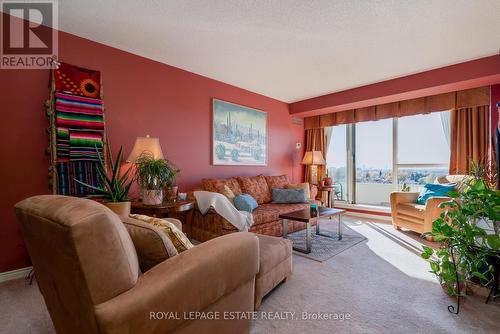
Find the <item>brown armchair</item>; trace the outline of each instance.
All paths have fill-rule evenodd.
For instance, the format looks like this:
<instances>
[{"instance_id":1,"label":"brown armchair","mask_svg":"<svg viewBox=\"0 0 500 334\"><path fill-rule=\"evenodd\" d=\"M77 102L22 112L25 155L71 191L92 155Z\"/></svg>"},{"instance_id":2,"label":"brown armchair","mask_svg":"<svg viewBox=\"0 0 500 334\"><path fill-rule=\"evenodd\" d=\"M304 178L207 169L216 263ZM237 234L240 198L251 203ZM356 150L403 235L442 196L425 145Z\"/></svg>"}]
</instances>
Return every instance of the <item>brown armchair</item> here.
<instances>
[{"instance_id":1,"label":"brown armchair","mask_svg":"<svg viewBox=\"0 0 500 334\"><path fill-rule=\"evenodd\" d=\"M428 199L425 205L422 205L415 203L420 193L416 192L392 192L390 196L392 219L393 226L397 229L405 228L419 233L423 233L432 231L432 224L435 219L437 219L444 210L438 207L441 203L449 200L449 197L433 197ZM458 188L464 179L464 175L448 175L448 176L437 178L435 183L457 183ZM432 240L429 236L427 239Z\"/></svg>"},{"instance_id":2,"label":"brown armchair","mask_svg":"<svg viewBox=\"0 0 500 334\"><path fill-rule=\"evenodd\" d=\"M249 233L237 233L212 240L165 260L144 273L140 272L136 249L124 225L117 216L104 206L94 201L62 196L45 195L28 198L16 204L16 213L36 274L38 284L57 332L62 333L195 333L206 332L229 333L249 333L250 320L200 320L184 317L185 312L222 312L226 311L249 312L254 310L254 293L255 277L259 268L258 238ZM169 320L163 319L157 320L159 311L179 318Z\"/></svg>"}]
</instances>

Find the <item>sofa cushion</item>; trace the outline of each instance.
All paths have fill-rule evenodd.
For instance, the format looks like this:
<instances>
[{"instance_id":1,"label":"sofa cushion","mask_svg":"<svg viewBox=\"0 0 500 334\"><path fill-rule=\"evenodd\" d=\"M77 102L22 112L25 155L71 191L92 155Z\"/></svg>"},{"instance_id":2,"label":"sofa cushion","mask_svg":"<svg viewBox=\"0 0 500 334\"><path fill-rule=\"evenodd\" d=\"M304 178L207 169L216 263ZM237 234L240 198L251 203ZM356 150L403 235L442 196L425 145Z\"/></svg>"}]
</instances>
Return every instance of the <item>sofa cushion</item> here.
<instances>
[{"instance_id":1,"label":"sofa cushion","mask_svg":"<svg viewBox=\"0 0 500 334\"><path fill-rule=\"evenodd\" d=\"M272 189L277 188L285 188L289 183L287 175L281 175L279 176L265 176L266 181L269 189L272 193Z\"/></svg>"},{"instance_id":2,"label":"sofa cushion","mask_svg":"<svg viewBox=\"0 0 500 334\"><path fill-rule=\"evenodd\" d=\"M238 177L237 179L240 185L242 192L250 195L255 198L258 204L269 203L271 200L271 193L267 184L265 177L262 175L251 177Z\"/></svg>"},{"instance_id":3,"label":"sofa cushion","mask_svg":"<svg viewBox=\"0 0 500 334\"><path fill-rule=\"evenodd\" d=\"M252 225L257 225L279 220L279 215L281 214L295 211L308 208L310 203L285 204L281 204L267 203L261 205L256 209L252 213L254 220L254 224Z\"/></svg>"},{"instance_id":4,"label":"sofa cushion","mask_svg":"<svg viewBox=\"0 0 500 334\"><path fill-rule=\"evenodd\" d=\"M224 186L226 186L233 192L235 196L242 194L242 190L236 178L229 178L225 179L202 179L202 186L203 190L213 192L224 193Z\"/></svg>"},{"instance_id":5,"label":"sofa cushion","mask_svg":"<svg viewBox=\"0 0 500 334\"><path fill-rule=\"evenodd\" d=\"M304 203L308 201L305 189L301 188L295 189L288 189L272 188L272 202L275 203L287 204L290 203Z\"/></svg>"},{"instance_id":6,"label":"sofa cushion","mask_svg":"<svg viewBox=\"0 0 500 334\"><path fill-rule=\"evenodd\" d=\"M234 204L236 208L240 211L245 211L251 213L258 207L258 203L256 201L251 195L247 194L241 194L243 195L236 196L234 199Z\"/></svg>"},{"instance_id":7,"label":"sofa cushion","mask_svg":"<svg viewBox=\"0 0 500 334\"><path fill-rule=\"evenodd\" d=\"M236 196L232 190L226 185L224 185L222 191L222 195L226 196L233 205Z\"/></svg>"},{"instance_id":8,"label":"sofa cushion","mask_svg":"<svg viewBox=\"0 0 500 334\"><path fill-rule=\"evenodd\" d=\"M311 196L310 190L310 186L308 182L304 182L304 183L293 184L289 184L284 187L287 189L304 189L306 194L306 197L309 199L313 199Z\"/></svg>"}]
</instances>

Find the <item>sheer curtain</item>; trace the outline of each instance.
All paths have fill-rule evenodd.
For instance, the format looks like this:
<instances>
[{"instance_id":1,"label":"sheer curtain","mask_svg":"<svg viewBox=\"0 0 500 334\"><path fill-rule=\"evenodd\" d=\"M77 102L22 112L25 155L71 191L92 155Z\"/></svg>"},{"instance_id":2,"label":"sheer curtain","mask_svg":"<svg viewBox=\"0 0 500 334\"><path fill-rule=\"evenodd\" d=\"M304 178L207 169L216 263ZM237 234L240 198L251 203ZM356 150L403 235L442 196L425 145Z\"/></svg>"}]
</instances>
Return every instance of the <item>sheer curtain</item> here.
<instances>
[{"instance_id":1,"label":"sheer curtain","mask_svg":"<svg viewBox=\"0 0 500 334\"><path fill-rule=\"evenodd\" d=\"M441 123L442 125L443 131L445 135L446 140L448 144L449 147L450 145L450 137L451 133L450 120L450 115L451 111L443 111L445 112L440 112Z\"/></svg>"}]
</instances>

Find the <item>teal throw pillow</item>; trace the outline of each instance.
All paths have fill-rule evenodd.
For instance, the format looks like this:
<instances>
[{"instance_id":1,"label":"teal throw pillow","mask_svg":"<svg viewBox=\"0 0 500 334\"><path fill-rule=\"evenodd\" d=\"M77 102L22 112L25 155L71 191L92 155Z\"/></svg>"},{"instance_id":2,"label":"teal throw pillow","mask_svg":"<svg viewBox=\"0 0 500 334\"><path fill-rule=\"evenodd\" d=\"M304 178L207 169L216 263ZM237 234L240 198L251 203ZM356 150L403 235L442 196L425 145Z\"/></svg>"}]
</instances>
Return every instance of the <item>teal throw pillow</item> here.
<instances>
[{"instance_id":1,"label":"teal throw pillow","mask_svg":"<svg viewBox=\"0 0 500 334\"><path fill-rule=\"evenodd\" d=\"M456 184L454 183L450 183L448 184L426 184L420 193L420 194L417 199L417 204L425 205L427 200L428 199L432 197L441 197L448 196L447 194L451 191L455 190Z\"/></svg>"},{"instance_id":2,"label":"teal throw pillow","mask_svg":"<svg viewBox=\"0 0 500 334\"><path fill-rule=\"evenodd\" d=\"M272 191L272 202L276 204L297 203L304 203L308 202L306 191L304 188L291 189L287 189L273 188Z\"/></svg>"},{"instance_id":3,"label":"teal throw pillow","mask_svg":"<svg viewBox=\"0 0 500 334\"><path fill-rule=\"evenodd\" d=\"M236 208L240 211L246 211L250 213L251 213L258 207L258 203L257 202L251 195L247 194L241 194L243 195L239 195L234 198L234 204Z\"/></svg>"}]
</instances>

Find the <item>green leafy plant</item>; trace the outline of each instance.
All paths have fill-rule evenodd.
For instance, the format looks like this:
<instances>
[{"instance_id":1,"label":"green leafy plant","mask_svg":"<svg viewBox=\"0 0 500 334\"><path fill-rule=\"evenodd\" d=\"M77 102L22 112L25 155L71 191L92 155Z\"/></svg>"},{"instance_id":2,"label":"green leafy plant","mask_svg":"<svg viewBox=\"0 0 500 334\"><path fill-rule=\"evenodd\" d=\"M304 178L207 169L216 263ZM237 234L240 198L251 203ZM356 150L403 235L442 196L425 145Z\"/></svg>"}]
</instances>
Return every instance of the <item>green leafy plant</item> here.
<instances>
[{"instance_id":1,"label":"green leafy plant","mask_svg":"<svg viewBox=\"0 0 500 334\"><path fill-rule=\"evenodd\" d=\"M129 201L128 195L132 184L135 178L131 177L132 165L123 173L121 172L122 162L122 147L120 147L118 154L114 162L112 156L112 155L109 145L106 142L105 149L109 163L109 167L98 149L99 164L97 169L100 182L100 186L95 186L75 179L76 182L93 190L97 191L98 195L102 196L103 200L109 202L124 202Z\"/></svg>"},{"instance_id":2,"label":"green leafy plant","mask_svg":"<svg viewBox=\"0 0 500 334\"><path fill-rule=\"evenodd\" d=\"M493 279L494 269L491 263L491 257L500 256L500 238L498 222L500 218L500 191L491 188L491 184L482 179L482 175L474 174L465 180L461 192L453 191L448 194L452 199L439 205L446 210L433 223L432 231L426 234L442 244L437 251L424 245L422 257L430 262L431 272L437 276L450 295L456 295L461 292L456 290L457 282L474 281L485 286L489 286Z\"/></svg>"},{"instance_id":3,"label":"green leafy plant","mask_svg":"<svg viewBox=\"0 0 500 334\"><path fill-rule=\"evenodd\" d=\"M172 165L167 159L155 159L153 155L149 152L145 152L140 155L136 162L136 180L141 187L146 190L161 190L166 187L172 187L174 184L175 177L180 171Z\"/></svg>"},{"instance_id":4,"label":"green leafy plant","mask_svg":"<svg viewBox=\"0 0 500 334\"><path fill-rule=\"evenodd\" d=\"M403 183L401 191L404 192L410 192L410 187L407 183Z\"/></svg>"}]
</instances>

